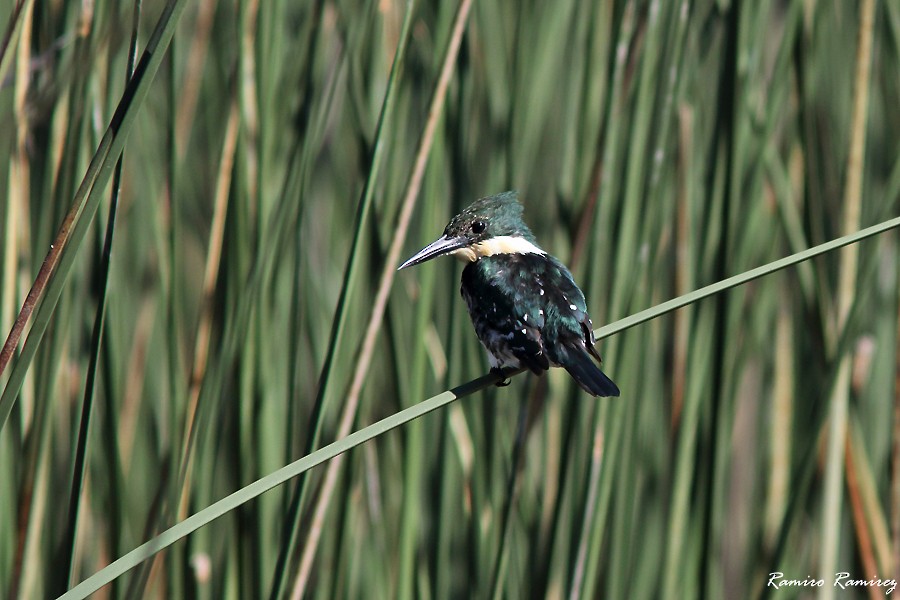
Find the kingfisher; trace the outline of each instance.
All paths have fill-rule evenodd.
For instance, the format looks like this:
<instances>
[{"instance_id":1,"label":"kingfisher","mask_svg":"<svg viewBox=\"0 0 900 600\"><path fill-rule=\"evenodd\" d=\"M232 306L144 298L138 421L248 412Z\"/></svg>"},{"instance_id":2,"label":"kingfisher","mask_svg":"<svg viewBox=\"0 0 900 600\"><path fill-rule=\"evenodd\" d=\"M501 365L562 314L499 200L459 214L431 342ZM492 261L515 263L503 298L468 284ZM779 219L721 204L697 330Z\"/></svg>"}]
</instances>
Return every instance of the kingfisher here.
<instances>
[{"instance_id":1,"label":"kingfisher","mask_svg":"<svg viewBox=\"0 0 900 600\"><path fill-rule=\"evenodd\" d=\"M491 371L502 378L498 385L508 385L506 375L511 371L526 368L539 376L552 367L563 367L588 394L602 397L619 396L620 392L615 383L607 377L594 361L600 362L584 295L576 284L570 271L557 259L539 247L534 236L522 218L523 210L515 192L509 191L477 200L450 221L441 237L418 252L401 265L398 270L419 264L440 256L451 255L467 263L462 272L461 295L465 301L478 338L488 352Z\"/></svg>"}]
</instances>

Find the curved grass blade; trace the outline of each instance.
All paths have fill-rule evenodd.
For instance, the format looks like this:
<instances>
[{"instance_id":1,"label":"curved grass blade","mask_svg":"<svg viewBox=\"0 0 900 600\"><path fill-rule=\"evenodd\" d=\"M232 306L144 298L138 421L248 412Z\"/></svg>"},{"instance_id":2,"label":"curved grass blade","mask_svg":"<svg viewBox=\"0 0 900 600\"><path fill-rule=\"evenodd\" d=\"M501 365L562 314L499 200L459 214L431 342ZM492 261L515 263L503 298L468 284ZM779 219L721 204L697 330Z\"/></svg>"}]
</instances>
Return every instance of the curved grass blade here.
<instances>
[{"instance_id":1,"label":"curved grass blade","mask_svg":"<svg viewBox=\"0 0 900 600\"><path fill-rule=\"evenodd\" d=\"M328 445L252 483L180 522L127 554L85 580L62 596L58 600L72 600L85 598L130 569L205 525L247 502L301 474L349 450L426 414L444 406L455 400L472 394L496 383L498 379L493 375L487 375L454 388L385 418Z\"/></svg>"},{"instance_id":2,"label":"curved grass blade","mask_svg":"<svg viewBox=\"0 0 900 600\"><path fill-rule=\"evenodd\" d=\"M866 228L855 233L841 237L731 277L675 298L597 329L594 333L598 339L609 337L630 328L711 296L810 259L885 232L900 226L900 216Z\"/></svg>"},{"instance_id":3,"label":"curved grass blade","mask_svg":"<svg viewBox=\"0 0 900 600\"><path fill-rule=\"evenodd\" d=\"M123 574L196 530L279 485L337 456L398 427L461 398L496 384L500 378L492 374L487 374L389 416L328 445L246 486L180 522L123 556L85 580L62 596L59 600L73 600L85 598ZM598 329L594 334L599 338L605 338L697 301L758 278L900 226L900 217L889 220L751 270L684 295Z\"/></svg>"}]
</instances>

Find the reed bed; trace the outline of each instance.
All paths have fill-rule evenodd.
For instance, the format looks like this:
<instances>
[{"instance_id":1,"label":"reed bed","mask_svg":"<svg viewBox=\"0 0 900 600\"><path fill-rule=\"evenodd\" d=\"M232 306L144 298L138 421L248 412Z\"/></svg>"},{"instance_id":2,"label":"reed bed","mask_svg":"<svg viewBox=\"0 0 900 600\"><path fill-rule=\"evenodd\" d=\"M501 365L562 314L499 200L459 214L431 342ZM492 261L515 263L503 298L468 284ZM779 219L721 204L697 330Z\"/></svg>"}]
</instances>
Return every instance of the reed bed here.
<instances>
[{"instance_id":1,"label":"reed bed","mask_svg":"<svg viewBox=\"0 0 900 600\"><path fill-rule=\"evenodd\" d=\"M298 598L636 598L881 597L900 576L900 387L898 380L898 237L893 228L900 197L900 8L897 2L574 1L536 2L266 1L7 2L0 63L0 326L9 337L0 362L0 597ZM449 218L477 197L517 189L540 244L569 265L587 296L607 372L623 390L621 399L588 398L563 372L515 376L510 386L496 389L458 293L460 267L448 260L395 274L398 261L438 236ZM799 263L708 296L694 291L788 256ZM805 261L807 249L880 223L885 232ZM839 572L882 585L835 587ZM775 574L803 583L801 588L770 585ZM641 323L622 320L649 309ZM677 312L663 303L683 296Z\"/></svg>"}]
</instances>

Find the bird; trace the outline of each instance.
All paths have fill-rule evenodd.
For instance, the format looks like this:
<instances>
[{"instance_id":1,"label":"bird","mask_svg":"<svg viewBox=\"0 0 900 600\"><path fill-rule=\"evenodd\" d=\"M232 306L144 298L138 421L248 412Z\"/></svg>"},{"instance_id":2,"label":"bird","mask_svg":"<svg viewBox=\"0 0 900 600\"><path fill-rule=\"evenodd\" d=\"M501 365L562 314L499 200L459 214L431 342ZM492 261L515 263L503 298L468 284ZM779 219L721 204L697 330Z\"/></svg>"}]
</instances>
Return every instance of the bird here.
<instances>
[{"instance_id":1,"label":"bird","mask_svg":"<svg viewBox=\"0 0 900 600\"><path fill-rule=\"evenodd\" d=\"M478 338L487 351L492 373L502 378L497 385L508 385L508 373L522 369L541 375L552 367L562 367L589 394L599 397L620 396L620 390L594 361L601 362L583 292L577 286L571 273L563 263L538 246L535 237L523 220L523 207L514 190L478 199L449 221L441 237L415 254L399 266L400 270L443 256L453 256L466 263L462 273L460 289Z\"/></svg>"}]
</instances>

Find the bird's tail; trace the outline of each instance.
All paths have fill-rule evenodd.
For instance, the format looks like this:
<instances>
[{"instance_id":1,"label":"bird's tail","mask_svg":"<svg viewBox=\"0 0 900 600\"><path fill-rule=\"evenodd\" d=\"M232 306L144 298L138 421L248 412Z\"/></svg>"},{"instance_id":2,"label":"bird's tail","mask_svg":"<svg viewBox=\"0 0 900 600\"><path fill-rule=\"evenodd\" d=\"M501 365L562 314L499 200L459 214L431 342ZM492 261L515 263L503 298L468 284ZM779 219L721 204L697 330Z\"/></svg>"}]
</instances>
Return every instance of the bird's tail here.
<instances>
[{"instance_id":1,"label":"bird's tail","mask_svg":"<svg viewBox=\"0 0 900 600\"><path fill-rule=\"evenodd\" d=\"M605 375L602 371L593 361L587 352L570 350L568 360L562 365L585 391L595 396L606 397L617 397L621 394L615 383Z\"/></svg>"}]
</instances>

